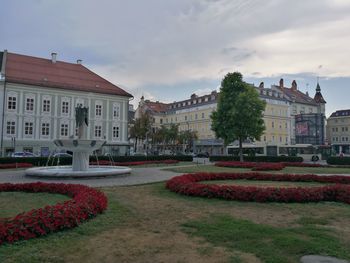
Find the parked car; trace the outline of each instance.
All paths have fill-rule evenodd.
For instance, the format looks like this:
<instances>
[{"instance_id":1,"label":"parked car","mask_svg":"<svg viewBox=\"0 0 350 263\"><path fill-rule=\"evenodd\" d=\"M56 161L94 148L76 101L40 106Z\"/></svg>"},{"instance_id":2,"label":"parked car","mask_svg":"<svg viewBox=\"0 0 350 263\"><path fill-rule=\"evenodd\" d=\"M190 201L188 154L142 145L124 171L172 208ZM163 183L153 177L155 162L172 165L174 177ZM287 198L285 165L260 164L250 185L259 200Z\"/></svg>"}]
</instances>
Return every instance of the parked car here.
<instances>
[{"instance_id":1,"label":"parked car","mask_svg":"<svg viewBox=\"0 0 350 263\"><path fill-rule=\"evenodd\" d=\"M199 153L194 156L194 157L199 158L209 158L209 153L207 152L203 153Z\"/></svg>"},{"instance_id":2,"label":"parked car","mask_svg":"<svg viewBox=\"0 0 350 263\"><path fill-rule=\"evenodd\" d=\"M57 157L72 157L72 155L68 153L63 153L65 152L61 153L57 153L52 156L56 158Z\"/></svg>"},{"instance_id":3,"label":"parked car","mask_svg":"<svg viewBox=\"0 0 350 263\"><path fill-rule=\"evenodd\" d=\"M15 158L20 157L36 157L38 156L30 152L15 152L11 154L11 157L17 157Z\"/></svg>"}]
</instances>

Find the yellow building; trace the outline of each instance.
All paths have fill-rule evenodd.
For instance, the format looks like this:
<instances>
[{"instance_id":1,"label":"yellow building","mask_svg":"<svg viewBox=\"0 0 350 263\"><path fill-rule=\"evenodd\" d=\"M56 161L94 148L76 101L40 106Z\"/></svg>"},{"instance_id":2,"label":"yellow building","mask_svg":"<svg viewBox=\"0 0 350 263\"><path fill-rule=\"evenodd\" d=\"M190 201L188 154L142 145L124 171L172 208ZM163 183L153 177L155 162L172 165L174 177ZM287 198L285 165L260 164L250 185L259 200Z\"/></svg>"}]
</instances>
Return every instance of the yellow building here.
<instances>
[{"instance_id":1,"label":"yellow building","mask_svg":"<svg viewBox=\"0 0 350 263\"><path fill-rule=\"evenodd\" d=\"M215 139L215 134L211 129L211 113L217 108L218 93L214 91L209 94L200 96L193 93L189 99L168 104L141 99L138 109L136 111L136 119L141 112L147 112L152 116L153 122L153 129L159 128L163 125L167 126L171 124L179 124L179 131L191 130L197 133L198 139L194 143L194 152L207 152L212 155L218 155L225 154L226 150L221 139ZM267 105L264 114L264 118L266 129L259 142L254 142L257 144L271 145L288 144L290 141L290 127L291 123L290 112L290 103L287 99L283 97L283 93L269 89L265 89L261 84L260 87L256 89L262 100L266 101Z\"/></svg>"}]
</instances>

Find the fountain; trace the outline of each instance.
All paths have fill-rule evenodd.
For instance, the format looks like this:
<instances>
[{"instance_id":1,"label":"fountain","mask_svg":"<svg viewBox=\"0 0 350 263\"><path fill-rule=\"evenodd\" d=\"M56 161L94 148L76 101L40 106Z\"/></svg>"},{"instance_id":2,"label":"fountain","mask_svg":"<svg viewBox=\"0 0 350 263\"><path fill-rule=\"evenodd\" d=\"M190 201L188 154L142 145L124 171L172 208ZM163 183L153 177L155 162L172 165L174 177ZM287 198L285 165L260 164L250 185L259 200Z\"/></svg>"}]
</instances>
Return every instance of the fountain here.
<instances>
[{"instance_id":1,"label":"fountain","mask_svg":"<svg viewBox=\"0 0 350 263\"><path fill-rule=\"evenodd\" d=\"M87 139L88 117L88 108L79 106L75 110L75 115L77 130L77 139L58 139L54 140L54 143L58 148L67 150L73 152L73 157L72 166L63 166L41 167L27 169L25 172L26 176L41 177L53 177L62 178L66 177L73 178L100 177L130 173L131 169L127 167L113 166L97 166L99 167L89 166L89 154L101 148L107 141L101 140L91 140Z\"/></svg>"}]
</instances>

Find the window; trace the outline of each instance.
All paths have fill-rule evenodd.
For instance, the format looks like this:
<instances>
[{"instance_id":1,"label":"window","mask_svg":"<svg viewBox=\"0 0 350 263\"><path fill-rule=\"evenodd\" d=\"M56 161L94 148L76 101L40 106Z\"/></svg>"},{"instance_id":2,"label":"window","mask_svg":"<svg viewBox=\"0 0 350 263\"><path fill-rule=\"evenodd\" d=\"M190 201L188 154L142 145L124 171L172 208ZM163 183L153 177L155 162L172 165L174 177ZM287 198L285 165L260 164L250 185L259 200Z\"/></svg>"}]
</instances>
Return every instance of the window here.
<instances>
[{"instance_id":1,"label":"window","mask_svg":"<svg viewBox=\"0 0 350 263\"><path fill-rule=\"evenodd\" d=\"M25 122L24 129L24 135L30 136L33 135L33 122Z\"/></svg>"},{"instance_id":2,"label":"window","mask_svg":"<svg viewBox=\"0 0 350 263\"><path fill-rule=\"evenodd\" d=\"M69 102L67 101L62 101L62 111L61 109L63 115L64 113L65 115L69 114Z\"/></svg>"},{"instance_id":3,"label":"window","mask_svg":"<svg viewBox=\"0 0 350 263\"><path fill-rule=\"evenodd\" d=\"M6 129L7 133L7 135L15 135L16 129L16 122L13 120L9 121L7 121Z\"/></svg>"},{"instance_id":4,"label":"window","mask_svg":"<svg viewBox=\"0 0 350 263\"><path fill-rule=\"evenodd\" d=\"M101 125L95 125L95 133L94 133L96 138L100 138L102 135L102 129Z\"/></svg>"},{"instance_id":5,"label":"window","mask_svg":"<svg viewBox=\"0 0 350 263\"><path fill-rule=\"evenodd\" d=\"M68 124L64 123L62 125L61 123L61 128L60 132L61 136L65 136L64 137L68 136Z\"/></svg>"},{"instance_id":6,"label":"window","mask_svg":"<svg viewBox=\"0 0 350 263\"><path fill-rule=\"evenodd\" d=\"M113 105L113 118L115 119L119 119L120 115L120 108L119 104L115 103Z\"/></svg>"},{"instance_id":7,"label":"window","mask_svg":"<svg viewBox=\"0 0 350 263\"><path fill-rule=\"evenodd\" d=\"M186 114L184 118L185 120L186 122L187 120L187 116Z\"/></svg>"},{"instance_id":8,"label":"window","mask_svg":"<svg viewBox=\"0 0 350 263\"><path fill-rule=\"evenodd\" d=\"M41 135L43 136L47 136L49 135L49 131L50 125L49 123L42 123L41 128Z\"/></svg>"},{"instance_id":9,"label":"window","mask_svg":"<svg viewBox=\"0 0 350 263\"><path fill-rule=\"evenodd\" d=\"M272 128L274 128L274 122L272 122Z\"/></svg>"},{"instance_id":10,"label":"window","mask_svg":"<svg viewBox=\"0 0 350 263\"><path fill-rule=\"evenodd\" d=\"M163 124L163 120L164 119L160 118L160 124Z\"/></svg>"},{"instance_id":11,"label":"window","mask_svg":"<svg viewBox=\"0 0 350 263\"><path fill-rule=\"evenodd\" d=\"M8 110L16 110L16 107L17 97L13 96L9 96L8 99Z\"/></svg>"},{"instance_id":12,"label":"window","mask_svg":"<svg viewBox=\"0 0 350 263\"><path fill-rule=\"evenodd\" d=\"M26 100L26 105L25 110L28 111L33 112L34 110L34 98L32 97L27 97Z\"/></svg>"},{"instance_id":13,"label":"window","mask_svg":"<svg viewBox=\"0 0 350 263\"><path fill-rule=\"evenodd\" d=\"M206 118L205 117L205 113L203 111L202 115L202 119Z\"/></svg>"},{"instance_id":14,"label":"window","mask_svg":"<svg viewBox=\"0 0 350 263\"><path fill-rule=\"evenodd\" d=\"M102 105L97 104L96 106L95 104L95 115L98 116L102 116Z\"/></svg>"},{"instance_id":15,"label":"window","mask_svg":"<svg viewBox=\"0 0 350 263\"><path fill-rule=\"evenodd\" d=\"M198 118L198 114L196 112L195 117L196 121Z\"/></svg>"},{"instance_id":16,"label":"window","mask_svg":"<svg viewBox=\"0 0 350 263\"><path fill-rule=\"evenodd\" d=\"M112 134L114 139L119 138L119 127L114 126L113 129Z\"/></svg>"},{"instance_id":17,"label":"window","mask_svg":"<svg viewBox=\"0 0 350 263\"><path fill-rule=\"evenodd\" d=\"M51 102L50 99L43 99L43 112L45 112L49 113L50 111L50 106Z\"/></svg>"}]
</instances>

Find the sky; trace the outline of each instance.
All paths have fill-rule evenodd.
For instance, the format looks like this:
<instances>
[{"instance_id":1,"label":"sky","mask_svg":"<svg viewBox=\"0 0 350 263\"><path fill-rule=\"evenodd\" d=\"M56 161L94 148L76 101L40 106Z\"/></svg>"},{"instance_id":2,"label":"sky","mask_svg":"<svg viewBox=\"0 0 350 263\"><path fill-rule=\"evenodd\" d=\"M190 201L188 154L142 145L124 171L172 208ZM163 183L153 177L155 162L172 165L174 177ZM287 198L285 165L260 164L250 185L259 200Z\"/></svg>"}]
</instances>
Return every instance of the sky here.
<instances>
[{"instance_id":1,"label":"sky","mask_svg":"<svg viewBox=\"0 0 350 263\"><path fill-rule=\"evenodd\" d=\"M189 98L192 93L203 95L219 88L222 78L229 72L239 71L243 74L245 81L258 85L262 80L266 87L278 83L280 78L284 79L285 86L290 87L292 80L296 80L301 91L314 95L318 78L324 98L327 102L326 111L328 116L335 110L350 108L350 0L179 0L98 0L0 0L0 50L6 49L10 52L49 58L52 51L58 53L57 59L70 62L82 59L84 65L134 95L132 104L137 105L142 94L146 99L171 102Z\"/></svg>"}]
</instances>

